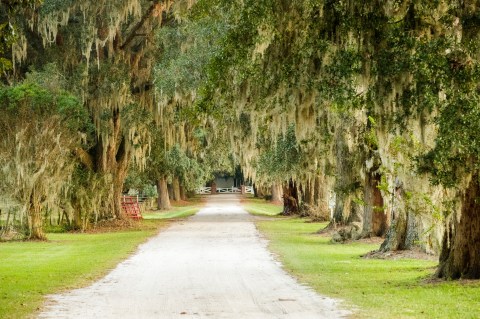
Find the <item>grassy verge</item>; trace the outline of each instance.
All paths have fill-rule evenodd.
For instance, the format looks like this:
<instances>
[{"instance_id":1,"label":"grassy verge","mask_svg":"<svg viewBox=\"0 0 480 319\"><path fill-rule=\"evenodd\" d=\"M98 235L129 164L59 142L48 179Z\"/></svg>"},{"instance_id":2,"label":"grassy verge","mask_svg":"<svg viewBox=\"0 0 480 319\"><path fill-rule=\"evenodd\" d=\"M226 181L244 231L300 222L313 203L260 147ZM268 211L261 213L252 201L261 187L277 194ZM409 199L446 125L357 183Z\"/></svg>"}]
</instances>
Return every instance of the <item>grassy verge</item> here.
<instances>
[{"instance_id":1,"label":"grassy verge","mask_svg":"<svg viewBox=\"0 0 480 319\"><path fill-rule=\"evenodd\" d=\"M270 241L270 247L279 257L285 268L302 282L307 284L322 294L345 300L346 306L357 309L352 317L360 318L477 318L480 314L480 282L434 282L427 280L433 273L437 263L431 261L407 259L399 260L383 260L363 259L359 256L379 247L378 246L364 243L331 244L328 238L312 234L326 225L319 223L307 223L301 219L277 219L257 222L257 227Z\"/></svg>"},{"instance_id":2,"label":"grassy verge","mask_svg":"<svg viewBox=\"0 0 480 319\"><path fill-rule=\"evenodd\" d=\"M174 206L171 210L165 211L148 211L143 214L143 218L146 220L164 220L184 218L191 216L195 214L200 210L201 206L202 205L198 204L193 206Z\"/></svg>"},{"instance_id":3,"label":"grassy verge","mask_svg":"<svg viewBox=\"0 0 480 319\"><path fill-rule=\"evenodd\" d=\"M53 293L64 289L68 289L85 285L89 282L100 277L135 250L138 245L154 234L156 230L150 230L102 233L96 234L48 234L49 242L9 242L0 244L0 302L0 318L24 318L36 310L41 306L44 295Z\"/></svg>"},{"instance_id":4,"label":"grassy verge","mask_svg":"<svg viewBox=\"0 0 480 319\"><path fill-rule=\"evenodd\" d=\"M25 318L30 316L41 307L45 295L86 285L106 274L111 269L133 252L137 246L158 232L158 228L168 224L167 219L178 218L193 214L200 209L197 202L195 208L185 202L182 207L176 207L171 211L162 214L161 218L150 218L148 215L132 229L125 231L113 231L82 234L62 233L48 233L49 242L5 242L0 244L0 318Z\"/></svg>"},{"instance_id":5,"label":"grassy verge","mask_svg":"<svg viewBox=\"0 0 480 319\"><path fill-rule=\"evenodd\" d=\"M276 216L280 214L282 210L282 206L280 205L273 204L262 199L254 198L249 198L244 200L243 206L250 214L258 216L266 216L271 217Z\"/></svg>"}]
</instances>

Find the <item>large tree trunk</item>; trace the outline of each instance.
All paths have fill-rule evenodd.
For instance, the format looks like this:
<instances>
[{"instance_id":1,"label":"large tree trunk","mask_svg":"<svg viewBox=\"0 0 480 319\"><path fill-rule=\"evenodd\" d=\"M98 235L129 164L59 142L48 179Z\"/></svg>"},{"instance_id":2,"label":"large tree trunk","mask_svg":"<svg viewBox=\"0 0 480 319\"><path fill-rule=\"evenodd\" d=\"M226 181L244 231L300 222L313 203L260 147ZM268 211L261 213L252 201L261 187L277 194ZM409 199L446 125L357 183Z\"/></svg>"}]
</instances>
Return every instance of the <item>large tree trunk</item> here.
<instances>
[{"instance_id":1,"label":"large tree trunk","mask_svg":"<svg viewBox=\"0 0 480 319\"><path fill-rule=\"evenodd\" d=\"M453 222L453 229L448 229L444 239L437 276L442 278L455 279L463 278L468 279L480 279L480 186L478 176L474 175L465 192L462 204L460 219L455 218Z\"/></svg>"},{"instance_id":2,"label":"large tree trunk","mask_svg":"<svg viewBox=\"0 0 480 319\"><path fill-rule=\"evenodd\" d=\"M405 205L405 196L404 191L400 185L396 185L392 199L391 224L386 234L385 240L382 244L379 250L381 252L412 249L419 237L417 227L416 218L415 214L408 209Z\"/></svg>"},{"instance_id":3,"label":"large tree trunk","mask_svg":"<svg viewBox=\"0 0 480 319\"><path fill-rule=\"evenodd\" d=\"M35 188L30 196L30 200L28 212L29 222L29 228L30 234L29 238L35 240L45 240L46 238L43 228L43 220L42 215L38 201L35 195Z\"/></svg>"},{"instance_id":4,"label":"large tree trunk","mask_svg":"<svg viewBox=\"0 0 480 319\"><path fill-rule=\"evenodd\" d=\"M329 201L327 189L327 183L324 175L318 176L312 181L313 187L313 204L316 208L316 215L313 217L318 220L329 220L330 218L329 204L328 201Z\"/></svg>"},{"instance_id":5,"label":"large tree trunk","mask_svg":"<svg viewBox=\"0 0 480 319\"><path fill-rule=\"evenodd\" d=\"M117 163L114 173L113 184L113 190L114 212L116 217L120 219L125 218L125 213L122 208L121 203L123 188L126 177L127 176L129 159L125 153L121 153L125 158L120 159Z\"/></svg>"},{"instance_id":6,"label":"large tree trunk","mask_svg":"<svg viewBox=\"0 0 480 319\"><path fill-rule=\"evenodd\" d=\"M315 200L314 195L315 197L314 181L312 180L307 180L303 185L303 201L304 203L309 205L310 206L314 206L315 204Z\"/></svg>"},{"instance_id":7,"label":"large tree trunk","mask_svg":"<svg viewBox=\"0 0 480 319\"><path fill-rule=\"evenodd\" d=\"M393 220L391 225L386 235L385 240L382 244L380 248L381 253L382 252L400 250L407 250L412 248L415 244L418 239L418 234L416 228L416 220L415 215L411 212L402 212L397 218Z\"/></svg>"},{"instance_id":8,"label":"large tree trunk","mask_svg":"<svg viewBox=\"0 0 480 319\"><path fill-rule=\"evenodd\" d=\"M387 221L387 216L384 210L384 203L382 195L378 188L381 178L379 174L373 173L368 173L365 179L364 196L365 207L364 205L363 226L362 235L363 237L378 236L384 236L388 230Z\"/></svg>"},{"instance_id":9,"label":"large tree trunk","mask_svg":"<svg viewBox=\"0 0 480 319\"><path fill-rule=\"evenodd\" d=\"M298 195L298 191L296 183L291 180L287 183L286 182L283 192L284 205L282 215L293 215L298 213L299 211Z\"/></svg>"},{"instance_id":10,"label":"large tree trunk","mask_svg":"<svg viewBox=\"0 0 480 319\"><path fill-rule=\"evenodd\" d=\"M180 183L178 177L174 177L172 183L172 195L173 195L172 199L175 201L179 201L181 200L180 187Z\"/></svg>"},{"instance_id":11,"label":"large tree trunk","mask_svg":"<svg viewBox=\"0 0 480 319\"><path fill-rule=\"evenodd\" d=\"M336 159L336 173L335 186L336 192L335 201L335 205L332 218L329 227L335 228L338 226L344 226L348 224L353 220L351 215L356 215L354 219L361 218L358 206L352 200L356 198L361 198L361 195L357 196L361 190L361 186L359 182L358 169L358 162L355 162L356 156L350 152L345 136L346 130L345 128L341 128L336 133L335 139L336 143L335 155Z\"/></svg>"},{"instance_id":12,"label":"large tree trunk","mask_svg":"<svg viewBox=\"0 0 480 319\"><path fill-rule=\"evenodd\" d=\"M259 187L257 184L253 184L254 192L254 197L259 198L263 198L264 196L264 191L263 187Z\"/></svg>"},{"instance_id":13,"label":"large tree trunk","mask_svg":"<svg viewBox=\"0 0 480 319\"><path fill-rule=\"evenodd\" d=\"M276 203L280 203L282 202L283 192L282 185L278 183L273 183L271 187L272 198L272 202Z\"/></svg>"},{"instance_id":14,"label":"large tree trunk","mask_svg":"<svg viewBox=\"0 0 480 319\"><path fill-rule=\"evenodd\" d=\"M168 195L170 200L173 200L173 185L171 184L167 184Z\"/></svg>"},{"instance_id":15,"label":"large tree trunk","mask_svg":"<svg viewBox=\"0 0 480 319\"><path fill-rule=\"evenodd\" d=\"M82 210L81 206L74 203L74 209L72 226L74 230L83 230L83 225L84 225L83 221L83 217Z\"/></svg>"},{"instance_id":16,"label":"large tree trunk","mask_svg":"<svg viewBox=\"0 0 480 319\"><path fill-rule=\"evenodd\" d=\"M112 134L109 138L100 137L97 144L96 154L96 168L99 173L110 175L112 179L112 196L106 205L107 211L103 213L104 217L113 216L117 218L124 218L126 217L121 207L121 199L124 181L128 171L128 166L130 158L130 152L127 150L126 141L121 132L121 120L119 111L114 111L111 122Z\"/></svg>"},{"instance_id":17,"label":"large tree trunk","mask_svg":"<svg viewBox=\"0 0 480 319\"><path fill-rule=\"evenodd\" d=\"M171 208L170 200L169 198L167 182L165 177L161 177L157 182L157 191L158 195L157 200L157 206L159 210L167 210Z\"/></svg>"}]
</instances>

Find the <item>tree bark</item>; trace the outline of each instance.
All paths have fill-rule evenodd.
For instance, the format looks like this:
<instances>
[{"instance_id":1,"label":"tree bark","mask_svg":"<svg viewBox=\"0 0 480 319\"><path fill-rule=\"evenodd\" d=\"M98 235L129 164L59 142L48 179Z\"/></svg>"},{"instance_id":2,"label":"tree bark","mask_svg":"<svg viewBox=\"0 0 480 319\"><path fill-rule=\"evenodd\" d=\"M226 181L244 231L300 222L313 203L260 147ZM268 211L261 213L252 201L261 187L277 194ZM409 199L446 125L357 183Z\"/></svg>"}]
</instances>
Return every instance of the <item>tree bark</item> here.
<instances>
[{"instance_id":1,"label":"tree bark","mask_svg":"<svg viewBox=\"0 0 480 319\"><path fill-rule=\"evenodd\" d=\"M157 200L157 208L160 210L167 210L171 208L170 200L169 198L167 182L165 177L161 177L157 182L157 191L158 195Z\"/></svg>"},{"instance_id":2,"label":"tree bark","mask_svg":"<svg viewBox=\"0 0 480 319\"><path fill-rule=\"evenodd\" d=\"M180 186L180 197L182 201L186 201L187 199L187 194L185 190L185 188L181 183Z\"/></svg>"},{"instance_id":3,"label":"tree bark","mask_svg":"<svg viewBox=\"0 0 480 319\"><path fill-rule=\"evenodd\" d=\"M271 201L275 203L282 203L283 191L281 184L277 183L273 183L271 187L272 198Z\"/></svg>"},{"instance_id":4,"label":"tree bark","mask_svg":"<svg viewBox=\"0 0 480 319\"><path fill-rule=\"evenodd\" d=\"M41 211L39 205L37 197L36 199L35 189L33 189L30 198L29 208L28 212L29 222L30 234L29 239L38 240L45 240L46 238L43 228L43 220Z\"/></svg>"},{"instance_id":5,"label":"tree bark","mask_svg":"<svg viewBox=\"0 0 480 319\"><path fill-rule=\"evenodd\" d=\"M455 218L452 225L448 227L444 238L439 267L437 271L437 276L441 278L456 279L462 278L467 279L480 279L480 190L479 175L474 175L465 192L462 204L460 219Z\"/></svg>"},{"instance_id":6,"label":"tree bark","mask_svg":"<svg viewBox=\"0 0 480 319\"><path fill-rule=\"evenodd\" d=\"M388 229L387 222L387 217L384 210L384 202L380 191L378 188L381 178L377 173L368 173L365 179L364 196L364 205L363 222L362 237L379 236L381 237L385 235Z\"/></svg>"},{"instance_id":7,"label":"tree bark","mask_svg":"<svg viewBox=\"0 0 480 319\"><path fill-rule=\"evenodd\" d=\"M309 180L304 183L303 192L304 193L303 198L303 202L311 206L313 206L315 205L314 200L315 202L314 195L315 191L314 190L314 182L313 180Z\"/></svg>"},{"instance_id":8,"label":"tree bark","mask_svg":"<svg viewBox=\"0 0 480 319\"><path fill-rule=\"evenodd\" d=\"M342 127L336 131L335 141L336 145L335 153L336 163L336 171L335 188L336 192L335 201L335 206L331 222L328 227L334 228L337 226L345 226L354 219L361 218L360 207L352 200L361 197L360 191L363 191L358 174L358 170L356 168L360 167L358 162L354 162L356 158L349 150L345 136L347 129Z\"/></svg>"},{"instance_id":9,"label":"tree bark","mask_svg":"<svg viewBox=\"0 0 480 319\"><path fill-rule=\"evenodd\" d=\"M122 208L121 203L123 188L127 173L128 172L129 156L127 156L126 152L122 152L122 156L117 163L114 173L113 187L113 191L114 211L116 217L120 219L126 218L125 213Z\"/></svg>"},{"instance_id":10,"label":"tree bark","mask_svg":"<svg viewBox=\"0 0 480 319\"><path fill-rule=\"evenodd\" d=\"M282 215L293 215L298 213L299 211L298 195L298 191L296 183L291 180L287 183L286 182L283 192L284 205Z\"/></svg>"},{"instance_id":11,"label":"tree bark","mask_svg":"<svg viewBox=\"0 0 480 319\"><path fill-rule=\"evenodd\" d=\"M405 250L412 249L419 238L415 214L406 206L405 193L400 182L397 180L392 196L391 211L390 215L391 222L384 241L378 251L383 252L399 250Z\"/></svg>"},{"instance_id":12,"label":"tree bark","mask_svg":"<svg viewBox=\"0 0 480 319\"><path fill-rule=\"evenodd\" d=\"M126 218L121 208L121 199L124 181L128 171L128 167L131 155L126 146L126 141L121 132L121 122L120 113L118 110L113 112L113 115L110 124L112 128L112 135L106 140L100 136L98 141L95 154L97 171L105 175L110 175L112 179L112 196L105 206L106 207L105 211L101 214L103 218L113 216L117 218Z\"/></svg>"},{"instance_id":13,"label":"tree bark","mask_svg":"<svg viewBox=\"0 0 480 319\"><path fill-rule=\"evenodd\" d=\"M73 226L72 224L74 230L82 230L84 225L82 217L82 208L79 206L81 205L74 205L73 224Z\"/></svg>"},{"instance_id":14,"label":"tree bark","mask_svg":"<svg viewBox=\"0 0 480 319\"><path fill-rule=\"evenodd\" d=\"M263 188L258 186L257 184L253 184L254 192L254 197L258 198L262 198L264 197L264 193Z\"/></svg>"},{"instance_id":15,"label":"tree bark","mask_svg":"<svg viewBox=\"0 0 480 319\"><path fill-rule=\"evenodd\" d=\"M173 200L174 196L173 193L173 185L171 184L167 184L168 195L170 200Z\"/></svg>"},{"instance_id":16,"label":"tree bark","mask_svg":"<svg viewBox=\"0 0 480 319\"><path fill-rule=\"evenodd\" d=\"M327 183L324 175L319 175L312 181L313 201L312 205L316 206L316 214L314 217L315 219L320 220L326 221L330 219L329 203L327 202L329 201L327 189Z\"/></svg>"},{"instance_id":17,"label":"tree bark","mask_svg":"<svg viewBox=\"0 0 480 319\"><path fill-rule=\"evenodd\" d=\"M180 189L180 185L179 178L178 177L174 177L172 183L172 199L175 201L180 201L181 199Z\"/></svg>"}]
</instances>

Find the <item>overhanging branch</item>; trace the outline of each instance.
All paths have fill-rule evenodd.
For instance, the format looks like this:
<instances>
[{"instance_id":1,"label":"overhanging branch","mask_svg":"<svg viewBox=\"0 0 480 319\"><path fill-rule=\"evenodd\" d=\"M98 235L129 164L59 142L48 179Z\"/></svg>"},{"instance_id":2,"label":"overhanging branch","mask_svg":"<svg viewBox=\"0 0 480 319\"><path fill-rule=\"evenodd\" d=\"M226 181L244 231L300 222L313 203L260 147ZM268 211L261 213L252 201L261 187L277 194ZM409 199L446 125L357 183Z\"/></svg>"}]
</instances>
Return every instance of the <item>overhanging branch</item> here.
<instances>
[{"instance_id":1,"label":"overhanging branch","mask_svg":"<svg viewBox=\"0 0 480 319\"><path fill-rule=\"evenodd\" d=\"M156 7L160 2L161 1L154 1L151 6L150 6L142 17L140 21L134 26L130 33L126 38L124 42L120 47L120 49L124 50L131 42L137 35L137 31L144 25L146 20L150 17L151 17Z\"/></svg>"}]
</instances>

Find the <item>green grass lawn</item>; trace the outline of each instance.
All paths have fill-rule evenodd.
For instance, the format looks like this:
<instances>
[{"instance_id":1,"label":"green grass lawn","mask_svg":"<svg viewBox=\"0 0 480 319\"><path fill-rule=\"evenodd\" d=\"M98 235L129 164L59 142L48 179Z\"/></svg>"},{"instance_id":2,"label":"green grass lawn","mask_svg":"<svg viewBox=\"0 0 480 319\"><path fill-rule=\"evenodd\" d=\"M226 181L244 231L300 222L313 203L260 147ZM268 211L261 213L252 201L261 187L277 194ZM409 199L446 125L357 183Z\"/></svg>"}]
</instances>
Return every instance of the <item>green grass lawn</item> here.
<instances>
[{"instance_id":1,"label":"green grass lawn","mask_svg":"<svg viewBox=\"0 0 480 319\"><path fill-rule=\"evenodd\" d=\"M185 218L193 215L197 213L201 207L200 205L196 205L192 206L174 206L171 210L165 211L148 211L142 214L145 220L163 220L174 219Z\"/></svg>"},{"instance_id":2,"label":"green grass lawn","mask_svg":"<svg viewBox=\"0 0 480 319\"><path fill-rule=\"evenodd\" d=\"M103 233L48 233L48 242L8 242L0 243L0 318L25 318L29 316L42 306L45 295L54 293L64 290L84 286L101 277L132 253L138 245L157 233L160 227L167 224L166 219L179 218L194 214L199 208L198 203L194 203L193 207L188 203L184 203L182 207L176 207L171 211L164 213L158 218L146 214L145 220L139 222L133 229L125 231L111 231Z\"/></svg>"},{"instance_id":3,"label":"green grass lawn","mask_svg":"<svg viewBox=\"0 0 480 319\"><path fill-rule=\"evenodd\" d=\"M97 234L48 234L49 242L8 242L0 244L0 318L22 318L29 315L41 306L44 295L84 285L100 277L135 250L138 245L157 232L157 230L149 230L101 233Z\"/></svg>"},{"instance_id":4,"label":"green grass lawn","mask_svg":"<svg viewBox=\"0 0 480 319\"><path fill-rule=\"evenodd\" d=\"M303 219L293 218L257 221L257 227L270 241L270 249L278 255L286 270L290 272L303 283L307 284L322 294L344 300L346 308L357 309L353 318L480 318L480 281L465 282L434 282L427 280L434 273L437 262L410 259L394 260L363 259L359 256L377 248L378 245L360 243L338 244L331 244L328 238L313 233L326 226L325 223L308 223ZM277 207L263 208L272 212L276 211Z\"/></svg>"},{"instance_id":5,"label":"green grass lawn","mask_svg":"<svg viewBox=\"0 0 480 319\"><path fill-rule=\"evenodd\" d=\"M282 211L283 207L281 205L277 205L270 203L263 199L253 198L244 199L243 206L250 214L258 216L275 216L279 215Z\"/></svg>"}]
</instances>

